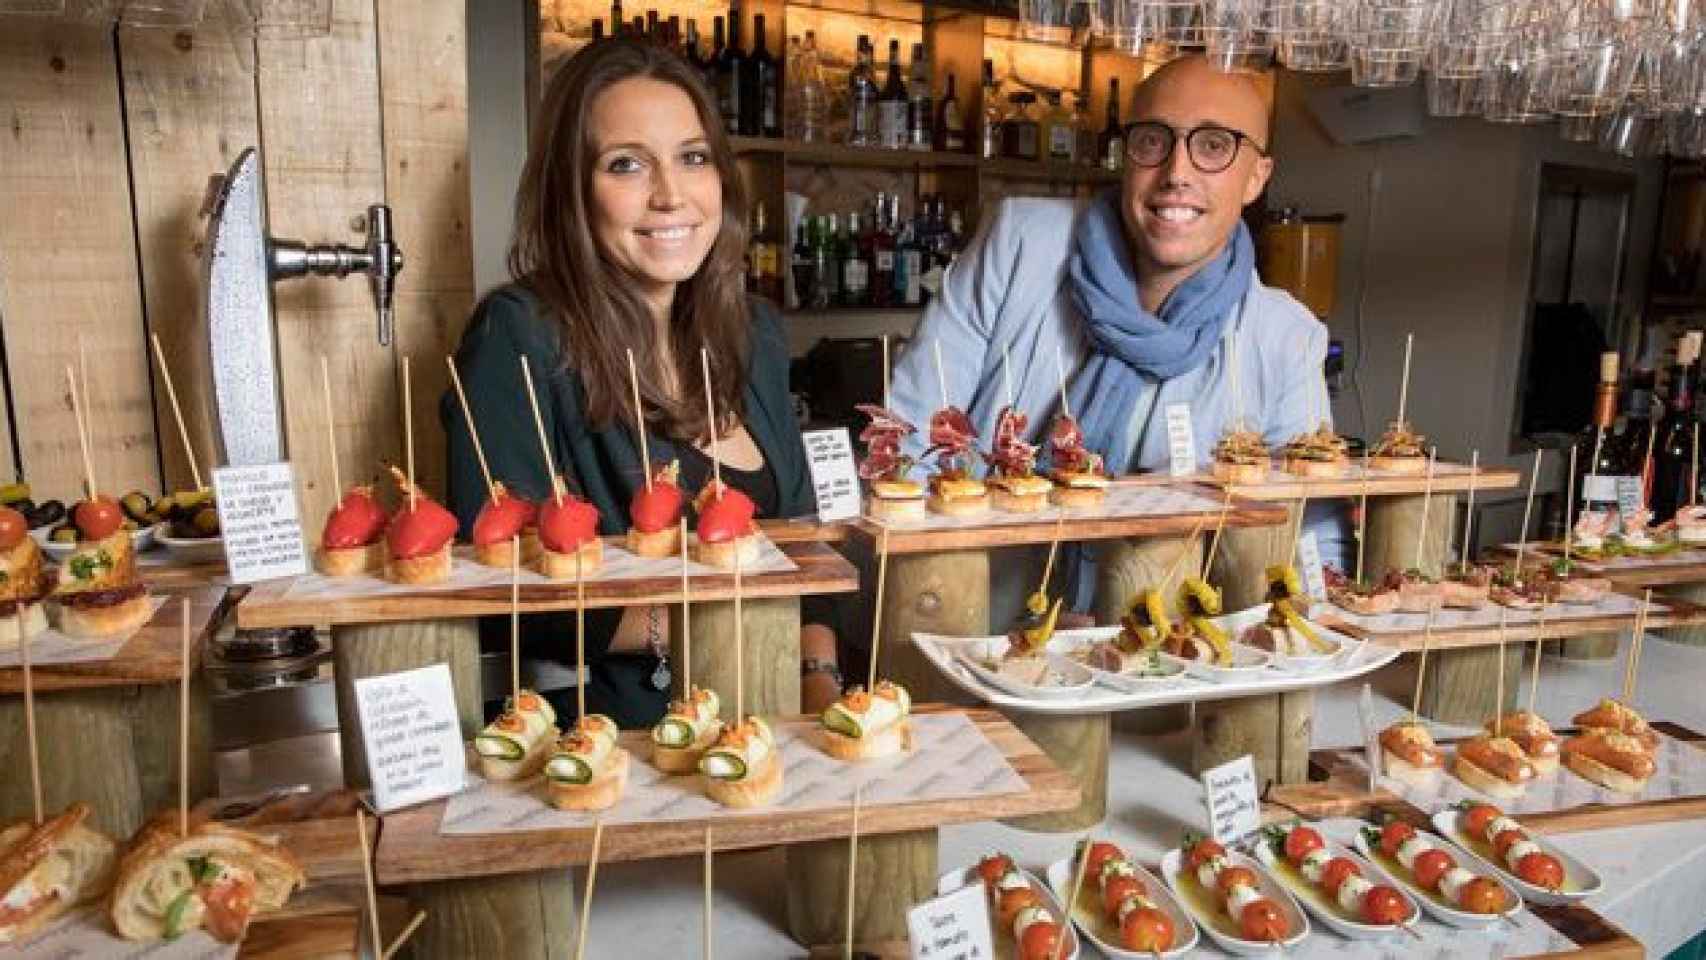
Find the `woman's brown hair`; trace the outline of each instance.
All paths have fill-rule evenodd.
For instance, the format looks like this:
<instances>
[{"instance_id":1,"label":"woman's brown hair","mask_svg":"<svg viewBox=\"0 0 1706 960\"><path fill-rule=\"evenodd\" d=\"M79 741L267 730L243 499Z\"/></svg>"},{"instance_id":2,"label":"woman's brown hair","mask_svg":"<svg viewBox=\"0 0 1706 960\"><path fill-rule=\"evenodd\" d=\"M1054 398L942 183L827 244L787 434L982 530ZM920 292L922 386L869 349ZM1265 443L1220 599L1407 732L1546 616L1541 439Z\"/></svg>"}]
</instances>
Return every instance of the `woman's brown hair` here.
<instances>
[{"instance_id":1,"label":"woman's brown hair","mask_svg":"<svg viewBox=\"0 0 1706 960\"><path fill-rule=\"evenodd\" d=\"M747 241L745 191L718 110L695 72L674 53L636 40L619 38L590 44L558 67L544 93L517 196L516 222L508 259L511 274L541 299L557 324L566 355L583 386L586 419L597 428L633 422L626 351L632 349L641 374L642 403L649 423L666 436L693 441L708 436L699 361L700 347L709 351L716 408L724 425L742 412L750 343L743 260ZM671 83L690 97L704 129L710 157L722 183L722 228L696 274L676 287L667 357L673 367L675 395L668 395L658 377L645 375L664 367L651 313L629 274L612 262L593 234L589 195L597 148L589 128L593 103L611 85L637 77Z\"/></svg>"}]
</instances>

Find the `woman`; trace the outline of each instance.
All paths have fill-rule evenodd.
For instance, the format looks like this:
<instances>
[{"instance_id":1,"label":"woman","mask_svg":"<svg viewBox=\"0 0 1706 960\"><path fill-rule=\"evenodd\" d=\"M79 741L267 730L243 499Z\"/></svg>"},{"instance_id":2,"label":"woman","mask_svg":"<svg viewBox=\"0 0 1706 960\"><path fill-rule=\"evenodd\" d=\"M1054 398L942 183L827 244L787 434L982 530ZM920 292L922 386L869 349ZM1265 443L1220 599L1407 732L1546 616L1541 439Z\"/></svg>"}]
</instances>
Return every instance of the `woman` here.
<instances>
[{"instance_id":1,"label":"woman","mask_svg":"<svg viewBox=\"0 0 1706 960\"><path fill-rule=\"evenodd\" d=\"M477 308L455 358L496 479L535 501L550 491L517 360L528 357L558 472L600 511L603 534L624 532L629 502L645 481L635 431L626 351L636 358L653 465L680 460L682 488L692 497L712 472L699 349L709 352L723 478L755 500L761 517L796 516L816 510L788 389L788 351L773 307L744 294L746 197L715 107L692 70L671 52L619 38L587 46L559 67L544 96L519 190L509 265L516 282L494 291ZM587 614L588 710L609 714L623 727L649 727L667 707L666 651L671 608L656 606ZM447 394L440 406L448 437L450 503L467 534L486 496L485 485L457 402ZM821 625L802 630L803 698L809 708L836 695L834 633ZM573 670L573 614L524 617L524 652ZM492 641L507 646L507 620L490 622ZM572 686L571 673L554 685L547 662L537 687ZM571 717L572 689L549 697Z\"/></svg>"}]
</instances>

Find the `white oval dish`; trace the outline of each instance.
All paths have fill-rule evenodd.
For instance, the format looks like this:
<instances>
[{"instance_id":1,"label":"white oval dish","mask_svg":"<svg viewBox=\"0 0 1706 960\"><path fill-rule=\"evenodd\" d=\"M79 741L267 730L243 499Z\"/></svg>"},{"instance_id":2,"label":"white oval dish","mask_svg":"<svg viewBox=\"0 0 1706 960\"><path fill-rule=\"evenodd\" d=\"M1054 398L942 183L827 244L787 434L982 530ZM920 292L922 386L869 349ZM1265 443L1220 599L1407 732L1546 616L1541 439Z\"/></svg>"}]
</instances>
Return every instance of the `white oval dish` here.
<instances>
[{"instance_id":1,"label":"white oval dish","mask_svg":"<svg viewBox=\"0 0 1706 960\"><path fill-rule=\"evenodd\" d=\"M76 543L62 543L51 541L49 535L53 527L59 524L31 529L30 535L36 539L43 552L55 560L61 560L71 555L76 549ZM156 539L158 524L140 527L132 532L133 549L138 552L144 551L153 545Z\"/></svg>"},{"instance_id":2,"label":"white oval dish","mask_svg":"<svg viewBox=\"0 0 1706 960\"><path fill-rule=\"evenodd\" d=\"M957 651L962 662L980 681L1019 697L1042 700L1066 700L1082 698L1094 685L1095 681L1089 668L1060 654L1044 653L1048 667L1061 678L1062 683L1041 685L1028 683L985 665L985 657L999 658L1005 655L1006 641L1002 638L996 642L987 644L982 648L964 649Z\"/></svg>"},{"instance_id":3,"label":"white oval dish","mask_svg":"<svg viewBox=\"0 0 1706 960\"><path fill-rule=\"evenodd\" d=\"M1064 922L1065 914L1058 899L1049 887L1028 870L1017 868L1037 892L1045 908L1053 917L1057 923L1062 923L1067 936L1067 948L1062 960L1078 960L1081 953L1081 944L1076 928L1073 924ZM970 884L983 884L974 864L959 870L946 872L938 878L937 895L942 896L959 890ZM993 908L991 908L990 919L994 935L996 958L1012 958L1015 954L1011 932L999 929Z\"/></svg>"},{"instance_id":4,"label":"white oval dish","mask_svg":"<svg viewBox=\"0 0 1706 960\"><path fill-rule=\"evenodd\" d=\"M1382 855L1370 848L1360 830L1355 839L1354 847L1382 878L1411 895L1427 912L1448 925L1464 928L1484 928L1513 917L1522 910L1522 899L1499 876L1496 871L1484 870L1480 872L1504 888L1512 906L1502 914L1494 915L1470 913L1456 908L1440 894L1423 889L1406 870L1388 868ZM1442 838L1438 838L1446 852L1453 852L1454 848Z\"/></svg>"},{"instance_id":5,"label":"white oval dish","mask_svg":"<svg viewBox=\"0 0 1706 960\"><path fill-rule=\"evenodd\" d=\"M1335 901L1329 899L1324 891L1306 879L1277 853L1267 841L1258 841L1257 856L1277 880L1330 929L1342 936L1352 939L1375 939L1396 934L1400 931L1395 926L1370 924L1354 918ZM1333 857L1344 857L1356 865L1365 879L1379 876L1367 859L1322 834L1325 849ZM1421 917L1421 909L1410 892L1401 886L1393 885L1409 908L1409 918L1399 926L1413 927Z\"/></svg>"},{"instance_id":6,"label":"white oval dish","mask_svg":"<svg viewBox=\"0 0 1706 960\"><path fill-rule=\"evenodd\" d=\"M1164 659L1181 666L1186 674L1213 682L1228 682L1258 679L1268 671L1273 659L1271 654L1233 641L1229 646L1234 660L1233 665L1225 667L1206 662L1189 660L1164 652L1159 655Z\"/></svg>"},{"instance_id":7,"label":"white oval dish","mask_svg":"<svg viewBox=\"0 0 1706 960\"><path fill-rule=\"evenodd\" d=\"M1210 915L1204 915L1205 907L1192 902L1192 897L1182 889L1182 883L1197 884L1195 876L1181 876L1183 851L1175 847L1166 854L1161 863L1162 874L1170 890L1204 932L1224 950L1243 955L1271 955L1277 949L1292 949L1308 936L1310 929L1309 919L1290 892L1253 858L1234 850L1228 850L1226 856L1229 864L1247 867L1257 875L1259 893L1279 906L1294 934L1279 944L1251 941L1235 934L1234 922L1218 904L1218 895L1211 894L1217 902Z\"/></svg>"},{"instance_id":8,"label":"white oval dish","mask_svg":"<svg viewBox=\"0 0 1706 960\"><path fill-rule=\"evenodd\" d=\"M185 538L173 537L162 530L155 533L154 540L179 559L189 562L210 562L224 558L222 537Z\"/></svg>"},{"instance_id":9,"label":"white oval dish","mask_svg":"<svg viewBox=\"0 0 1706 960\"><path fill-rule=\"evenodd\" d=\"M1200 940L1197 924L1165 885L1140 865L1134 862L1135 875L1145 886L1147 895L1162 912L1170 917L1174 925L1174 947L1158 955L1163 960L1171 960L1194 949ZM1105 922L1101 917L1091 915L1087 909L1073 909L1072 915L1075 925L1102 953L1117 960L1154 960L1157 954L1127 950L1099 935L1098 928ZM1070 888L1076 879L1076 863L1069 857L1055 862L1048 867L1047 876L1057 898L1063 902L1070 898Z\"/></svg>"},{"instance_id":10,"label":"white oval dish","mask_svg":"<svg viewBox=\"0 0 1706 960\"><path fill-rule=\"evenodd\" d=\"M1528 902L1544 905L1564 905L1598 894L1603 888L1603 880L1592 868L1554 845L1543 836L1527 831L1531 840L1544 852L1557 858L1565 873L1564 890L1553 891L1528 883L1479 850L1482 845L1473 841L1462 825L1463 811L1448 808L1435 814L1431 821L1439 834L1476 866L1486 872L1497 874L1499 879L1515 890Z\"/></svg>"},{"instance_id":11,"label":"white oval dish","mask_svg":"<svg viewBox=\"0 0 1706 960\"><path fill-rule=\"evenodd\" d=\"M1320 639L1332 649L1327 652L1304 655L1270 654L1272 666L1276 669L1307 673L1331 668L1347 650L1354 649L1358 642L1353 638L1306 618ZM1240 637L1245 630L1266 620L1271 604L1266 603L1215 618L1214 622L1222 628L1234 642L1241 644Z\"/></svg>"}]
</instances>

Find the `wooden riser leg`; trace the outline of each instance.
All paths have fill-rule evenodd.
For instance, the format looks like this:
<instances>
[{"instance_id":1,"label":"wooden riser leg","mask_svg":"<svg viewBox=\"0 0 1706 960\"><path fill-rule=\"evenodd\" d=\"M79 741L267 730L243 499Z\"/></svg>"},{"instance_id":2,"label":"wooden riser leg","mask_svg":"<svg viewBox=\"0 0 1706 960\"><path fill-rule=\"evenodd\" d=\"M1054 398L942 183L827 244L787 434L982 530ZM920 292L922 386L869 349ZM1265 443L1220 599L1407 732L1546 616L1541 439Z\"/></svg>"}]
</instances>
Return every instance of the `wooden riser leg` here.
<instances>
[{"instance_id":1,"label":"wooden riser leg","mask_svg":"<svg viewBox=\"0 0 1706 960\"><path fill-rule=\"evenodd\" d=\"M857 846L856 887L853 922L853 940L859 944L907 939L906 913L916 904L935 895L938 858L938 830L926 830L859 837ZM787 922L789 935L807 949L844 943L846 935L848 844L846 838L790 845L786 851Z\"/></svg>"},{"instance_id":2,"label":"wooden riser leg","mask_svg":"<svg viewBox=\"0 0 1706 960\"><path fill-rule=\"evenodd\" d=\"M1391 570L1401 571L1417 567L1417 548L1422 520L1424 496L1417 494L1372 497L1368 499L1364 564L1364 580L1377 580ZM1427 508L1427 530L1419 564L1420 569L1429 576L1439 576L1449 559L1446 555L1446 546L1450 541L1455 520L1456 495L1452 494L1434 494Z\"/></svg>"},{"instance_id":3,"label":"wooden riser leg","mask_svg":"<svg viewBox=\"0 0 1706 960\"><path fill-rule=\"evenodd\" d=\"M1106 814L1108 787L1108 759L1111 719L1106 713L1077 716L1060 716L1002 710L1003 714L1061 768L1079 783L1081 797L1079 805L1071 810L1006 819L1004 823L1022 829L1039 832L1064 832L1084 829L1101 822Z\"/></svg>"},{"instance_id":4,"label":"wooden riser leg","mask_svg":"<svg viewBox=\"0 0 1706 960\"><path fill-rule=\"evenodd\" d=\"M461 960L474 957L509 958L513 960L567 960L573 956L579 907L570 870L556 870L413 885L408 892L414 909L426 911L426 919L408 943L406 952L416 960Z\"/></svg>"},{"instance_id":5,"label":"wooden riser leg","mask_svg":"<svg viewBox=\"0 0 1706 960\"><path fill-rule=\"evenodd\" d=\"M335 688L345 784L359 790L369 785L365 748L354 692L354 680L443 663L449 665L463 740L471 740L483 726L482 700L477 619L454 619L332 627L335 674Z\"/></svg>"},{"instance_id":6,"label":"wooden riser leg","mask_svg":"<svg viewBox=\"0 0 1706 960\"><path fill-rule=\"evenodd\" d=\"M1193 739L1192 768L1196 775L1246 754L1252 755L1259 785L1272 781L1285 784L1306 782L1312 730L1313 692L1305 690L1197 704L1197 724Z\"/></svg>"},{"instance_id":7,"label":"wooden riser leg","mask_svg":"<svg viewBox=\"0 0 1706 960\"><path fill-rule=\"evenodd\" d=\"M1559 653L1562 658L1573 660L1605 660L1616 656L1621 635L1615 631L1582 635L1561 641ZM1701 642L1706 643L1706 633ZM1698 629L1696 628L1672 628L1676 629Z\"/></svg>"},{"instance_id":8,"label":"wooden riser leg","mask_svg":"<svg viewBox=\"0 0 1706 960\"><path fill-rule=\"evenodd\" d=\"M1181 537L1105 541L1097 546L1100 551L1094 613L1097 624L1116 624L1144 590L1161 589L1171 612L1177 613L1178 585L1186 578L1200 574L1207 539L1200 535L1196 539ZM1141 735L1158 735L1184 729L1189 723L1189 706L1183 704L1124 711L1114 716L1112 725L1121 731ZM1179 563L1181 553L1194 550L1194 556Z\"/></svg>"},{"instance_id":9,"label":"wooden riser leg","mask_svg":"<svg viewBox=\"0 0 1706 960\"><path fill-rule=\"evenodd\" d=\"M971 705L978 702L948 681L918 651L910 640L914 631L950 636L987 636L991 631L989 620L989 555L985 550L890 555L884 592L880 674L906 686L915 702L942 702Z\"/></svg>"},{"instance_id":10,"label":"wooden riser leg","mask_svg":"<svg viewBox=\"0 0 1706 960\"><path fill-rule=\"evenodd\" d=\"M94 809L91 825L123 841L151 815L178 805L178 769L179 685L166 684L38 693L35 706L45 813L52 815L77 800L90 802ZM0 780L0 823L34 814L22 695L0 697L0 768L8 772ZM211 710L205 681L199 674L190 684L189 749L189 799L192 804L213 794L215 785L211 735Z\"/></svg>"},{"instance_id":11,"label":"wooden riser leg","mask_svg":"<svg viewBox=\"0 0 1706 960\"><path fill-rule=\"evenodd\" d=\"M794 715L800 713L800 604L797 597L742 600L744 644L743 657L745 710L750 715ZM719 693L723 720L733 720L736 703L734 604L730 602L695 603L692 608L692 683ZM672 686L679 699L684 679L679 618L672 618L671 648Z\"/></svg>"},{"instance_id":12,"label":"wooden riser leg","mask_svg":"<svg viewBox=\"0 0 1706 960\"><path fill-rule=\"evenodd\" d=\"M1659 629L1654 632L1672 642L1697 646L1706 646L1706 626L1686 626ZM1661 596L1672 597L1697 604L1706 605L1706 584L1687 584L1655 590L1655 598Z\"/></svg>"},{"instance_id":13,"label":"wooden riser leg","mask_svg":"<svg viewBox=\"0 0 1706 960\"><path fill-rule=\"evenodd\" d=\"M1498 656L1496 647L1447 650L1429 653L1421 714L1438 722L1479 727L1498 712L1514 709L1520 688L1528 676L1523 671L1524 657L1530 653L1530 644L1512 643L1505 646L1505 697L1502 707L1496 707Z\"/></svg>"},{"instance_id":14,"label":"wooden riser leg","mask_svg":"<svg viewBox=\"0 0 1706 960\"><path fill-rule=\"evenodd\" d=\"M1283 562L1291 546L1293 525L1299 505L1295 502L1286 504L1287 521L1275 526L1244 528L1229 528L1223 531L1210 576L1210 582L1222 591L1223 608L1228 611L1242 610L1264 602L1266 598L1265 570L1270 565Z\"/></svg>"}]
</instances>

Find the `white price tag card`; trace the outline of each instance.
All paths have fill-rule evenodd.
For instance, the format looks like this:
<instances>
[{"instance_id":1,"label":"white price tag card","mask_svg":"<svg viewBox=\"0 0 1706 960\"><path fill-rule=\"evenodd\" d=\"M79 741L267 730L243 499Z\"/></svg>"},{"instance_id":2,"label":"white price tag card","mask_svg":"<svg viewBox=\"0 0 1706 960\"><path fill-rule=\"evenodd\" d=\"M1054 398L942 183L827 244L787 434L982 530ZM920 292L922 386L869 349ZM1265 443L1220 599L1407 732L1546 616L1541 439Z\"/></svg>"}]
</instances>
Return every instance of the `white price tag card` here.
<instances>
[{"instance_id":1,"label":"white price tag card","mask_svg":"<svg viewBox=\"0 0 1706 960\"><path fill-rule=\"evenodd\" d=\"M1212 838L1218 842L1228 844L1238 841L1259 829L1261 821L1258 787L1252 756L1247 755L1205 771L1202 776Z\"/></svg>"},{"instance_id":2,"label":"white price tag card","mask_svg":"<svg viewBox=\"0 0 1706 960\"><path fill-rule=\"evenodd\" d=\"M1188 404L1177 403L1166 406L1165 412L1170 464L1170 475L1176 478L1189 476L1195 473L1197 461L1193 427Z\"/></svg>"},{"instance_id":3,"label":"white price tag card","mask_svg":"<svg viewBox=\"0 0 1706 960\"><path fill-rule=\"evenodd\" d=\"M1320 601L1327 601L1327 587L1317 539L1314 532L1307 532L1299 538L1297 559L1306 591L1310 596Z\"/></svg>"},{"instance_id":4,"label":"white price tag card","mask_svg":"<svg viewBox=\"0 0 1706 960\"><path fill-rule=\"evenodd\" d=\"M1618 476L1616 480L1616 498L1620 516L1626 518L1632 516L1642 508L1644 500L1641 476Z\"/></svg>"},{"instance_id":5,"label":"white price tag card","mask_svg":"<svg viewBox=\"0 0 1706 960\"><path fill-rule=\"evenodd\" d=\"M982 883L974 878L973 882L951 893L919 904L908 911L907 917L911 955L914 960L989 960L994 957L988 902Z\"/></svg>"},{"instance_id":6,"label":"white price tag card","mask_svg":"<svg viewBox=\"0 0 1706 960\"><path fill-rule=\"evenodd\" d=\"M354 688L376 810L382 813L456 793L463 789L466 760L449 667L442 663L407 671L354 680Z\"/></svg>"},{"instance_id":7,"label":"white price tag card","mask_svg":"<svg viewBox=\"0 0 1706 960\"><path fill-rule=\"evenodd\" d=\"M802 432L802 436L815 489L820 522L831 522L856 518L861 514L861 495L858 475L848 431L844 427L824 430Z\"/></svg>"},{"instance_id":8,"label":"white price tag card","mask_svg":"<svg viewBox=\"0 0 1706 960\"><path fill-rule=\"evenodd\" d=\"M1371 684L1364 683L1360 691L1358 709L1360 725L1364 741L1366 759L1368 767L1368 789L1372 794L1378 788L1379 772L1383 767L1382 747L1379 739L1381 730L1375 718Z\"/></svg>"},{"instance_id":9,"label":"white price tag card","mask_svg":"<svg viewBox=\"0 0 1706 960\"><path fill-rule=\"evenodd\" d=\"M214 483L224 549L232 583L241 584L306 573L308 568L291 463L283 462L270 464L220 467L214 470Z\"/></svg>"}]
</instances>

